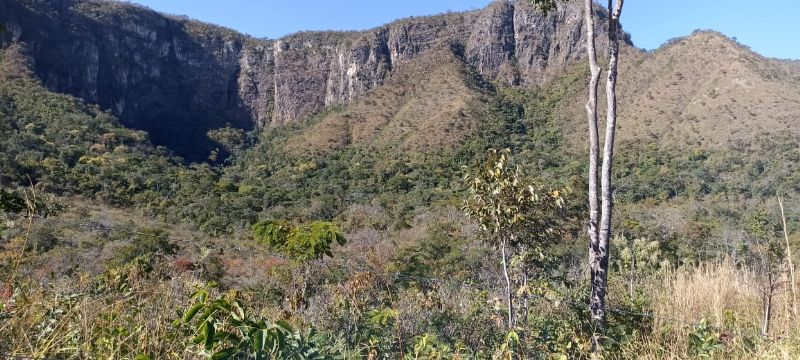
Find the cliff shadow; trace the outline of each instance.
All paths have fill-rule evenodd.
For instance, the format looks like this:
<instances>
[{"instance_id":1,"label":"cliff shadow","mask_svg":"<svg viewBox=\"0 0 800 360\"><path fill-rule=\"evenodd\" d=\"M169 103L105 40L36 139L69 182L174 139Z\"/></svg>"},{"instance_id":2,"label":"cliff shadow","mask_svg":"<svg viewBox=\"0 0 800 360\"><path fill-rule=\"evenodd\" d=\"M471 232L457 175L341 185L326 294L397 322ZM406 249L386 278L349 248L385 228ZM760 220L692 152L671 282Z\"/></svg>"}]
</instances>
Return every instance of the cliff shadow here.
<instances>
[{"instance_id":1,"label":"cliff shadow","mask_svg":"<svg viewBox=\"0 0 800 360\"><path fill-rule=\"evenodd\" d=\"M133 5L111 2L90 2L58 1L28 4L31 8L17 2L2 0L5 15L0 15L4 28L12 28L15 32L4 32L3 39L27 42L37 76L50 90L72 95L111 111L127 127L147 131L153 144L163 146L190 162L208 161L209 154L219 146L207 136L208 131L226 126L249 130L253 128L255 121L238 91L239 55L247 38L222 28L170 17Z\"/></svg>"}]
</instances>

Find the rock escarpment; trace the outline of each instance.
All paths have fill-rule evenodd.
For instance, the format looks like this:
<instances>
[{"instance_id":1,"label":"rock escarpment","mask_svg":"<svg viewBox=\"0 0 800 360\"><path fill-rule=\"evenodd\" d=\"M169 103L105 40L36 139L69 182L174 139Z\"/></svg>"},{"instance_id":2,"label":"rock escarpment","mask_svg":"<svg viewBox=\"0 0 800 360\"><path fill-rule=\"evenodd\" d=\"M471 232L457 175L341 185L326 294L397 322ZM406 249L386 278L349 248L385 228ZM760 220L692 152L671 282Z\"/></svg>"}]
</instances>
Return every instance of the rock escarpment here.
<instances>
[{"instance_id":1,"label":"rock escarpment","mask_svg":"<svg viewBox=\"0 0 800 360\"><path fill-rule=\"evenodd\" d=\"M0 0L0 20L3 43L24 42L38 78L52 90L69 93L111 110L128 126L148 130L156 144L162 144L193 160L201 159L213 145L205 135L208 130L227 125L244 128L282 125L300 120L329 106L349 103L386 81L394 70L427 50L448 43L470 66L487 79L507 84L528 86L542 83L584 56L585 34L580 6L576 4L567 5L545 16L526 1L497 1L480 10L404 19L371 30L356 32L303 32L275 40L257 39L223 28L156 12L130 4L91 0ZM598 20L601 33L605 24Z\"/></svg>"}]
</instances>

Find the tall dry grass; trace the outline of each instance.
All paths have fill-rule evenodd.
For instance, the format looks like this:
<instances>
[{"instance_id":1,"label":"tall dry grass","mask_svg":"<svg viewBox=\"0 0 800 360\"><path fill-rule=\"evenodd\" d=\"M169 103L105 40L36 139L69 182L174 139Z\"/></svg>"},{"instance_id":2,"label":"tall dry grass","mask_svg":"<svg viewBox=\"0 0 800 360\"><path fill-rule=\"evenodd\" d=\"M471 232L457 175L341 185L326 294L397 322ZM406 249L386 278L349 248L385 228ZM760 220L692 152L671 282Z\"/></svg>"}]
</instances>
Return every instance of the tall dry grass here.
<instances>
[{"instance_id":1,"label":"tall dry grass","mask_svg":"<svg viewBox=\"0 0 800 360\"><path fill-rule=\"evenodd\" d=\"M689 344L689 337L701 320L705 319L712 328L722 347L711 354L713 359L800 359L800 321L791 315L791 295L787 276L781 276L782 285L774 293L772 304L772 315L769 333L765 336L760 334L763 317L762 291L764 282L763 276L744 268L738 267L729 258L718 262L662 270L647 286L652 299L653 333L642 337L637 341L626 346L621 354L621 358L650 359L691 359L699 357Z\"/></svg>"},{"instance_id":2,"label":"tall dry grass","mask_svg":"<svg viewBox=\"0 0 800 360\"><path fill-rule=\"evenodd\" d=\"M186 294L191 290L193 282L182 279L173 279L169 281L126 280L123 288L98 291L96 281L87 277L80 277L71 283L62 282L46 285L18 283L0 300L0 340L0 359L19 357L37 359L132 359L139 355L146 355L153 359L185 359L194 358L187 351L185 339L179 336L171 325L172 321L178 317L176 310L183 310Z\"/></svg>"}]
</instances>

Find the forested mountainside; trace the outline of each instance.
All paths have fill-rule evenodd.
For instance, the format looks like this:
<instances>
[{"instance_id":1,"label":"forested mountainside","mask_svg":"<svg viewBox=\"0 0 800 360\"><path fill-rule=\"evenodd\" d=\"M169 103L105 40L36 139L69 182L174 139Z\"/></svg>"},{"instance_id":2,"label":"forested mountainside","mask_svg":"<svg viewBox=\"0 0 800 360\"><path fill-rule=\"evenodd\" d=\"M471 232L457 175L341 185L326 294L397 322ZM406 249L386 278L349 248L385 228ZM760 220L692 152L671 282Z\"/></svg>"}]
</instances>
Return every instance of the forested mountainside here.
<instances>
[{"instance_id":1,"label":"forested mountainside","mask_svg":"<svg viewBox=\"0 0 800 360\"><path fill-rule=\"evenodd\" d=\"M224 28L158 13L129 4L103 1L38 1L4 0L0 5L0 22L5 23L4 41L26 42L37 75L49 89L74 95L111 111L127 125L151 132L155 143L172 147L181 154L194 160L203 159L211 145L205 137L205 132L228 124L243 129L296 122L326 107L349 103L385 82L393 71L428 50L450 44L463 49L465 60L483 76L506 83L539 84L578 60L585 51L580 45L585 42L579 5L570 5L543 18L533 6L526 3L497 2L483 10L406 19L368 31L299 33L275 40L255 39Z\"/></svg>"},{"instance_id":2,"label":"forested mountainside","mask_svg":"<svg viewBox=\"0 0 800 360\"><path fill-rule=\"evenodd\" d=\"M0 269L0 339L0 354L63 358L200 358L233 340L208 337L192 344L210 326L183 316L218 303L249 308L247 319L271 319L264 331L286 347L324 358L334 353L346 358L585 357L592 332L585 316L586 116L585 30L579 5L571 3L546 16L526 2L498 1L481 10L400 20L368 31L299 33L275 40L255 39L230 30L120 2L85 0L0 0ZM615 209L610 298L609 358L712 356L747 358L785 353L798 344L790 311L776 310L773 323L783 340L758 335L764 269L779 269L783 240L777 196L782 196L787 223L786 243L797 244L800 180L800 62L765 58L717 32L699 31L649 52L623 45L619 89L620 110L614 192ZM519 277L531 282L520 290L520 306L526 308L525 325L512 334L503 329L499 259L477 224L460 209L470 193L463 177L487 162L487 150L508 148L525 179L546 197L562 198L559 208L536 216L551 218L540 252L518 260ZM277 233L299 242L322 238L309 254L274 239ZM773 301L789 310L785 281ZM601 48L606 13L596 8ZM231 330L231 318L220 315L215 326ZM187 296L200 286L209 294L189 300Z\"/></svg>"}]
</instances>

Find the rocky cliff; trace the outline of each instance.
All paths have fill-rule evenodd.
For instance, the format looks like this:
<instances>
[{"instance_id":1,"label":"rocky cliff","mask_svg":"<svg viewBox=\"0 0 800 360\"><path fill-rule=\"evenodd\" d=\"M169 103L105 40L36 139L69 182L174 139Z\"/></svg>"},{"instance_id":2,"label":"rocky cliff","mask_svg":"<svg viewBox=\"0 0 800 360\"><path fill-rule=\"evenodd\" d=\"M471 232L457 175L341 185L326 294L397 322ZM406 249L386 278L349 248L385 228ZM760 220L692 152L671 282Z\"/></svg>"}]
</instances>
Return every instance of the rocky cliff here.
<instances>
[{"instance_id":1,"label":"rocky cliff","mask_svg":"<svg viewBox=\"0 0 800 360\"><path fill-rule=\"evenodd\" d=\"M37 75L51 90L72 94L111 110L127 125L149 131L155 143L164 145L193 160L201 159L213 145L204 134L209 130L229 124L236 127L273 126L294 122L330 106L349 103L386 81L396 69L427 50L447 44L470 66L487 79L509 84L527 86L544 82L584 56L585 34L580 6L573 3L545 16L526 1L496 1L482 10L403 19L372 30L356 32L303 32L275 40L255 39L227 29L157 12L125 3L90 0L0 0L0 19L3 43L24 42ZM605 29L605 12L598 10L600 33Z\"/></svg>"}]
</instances>

